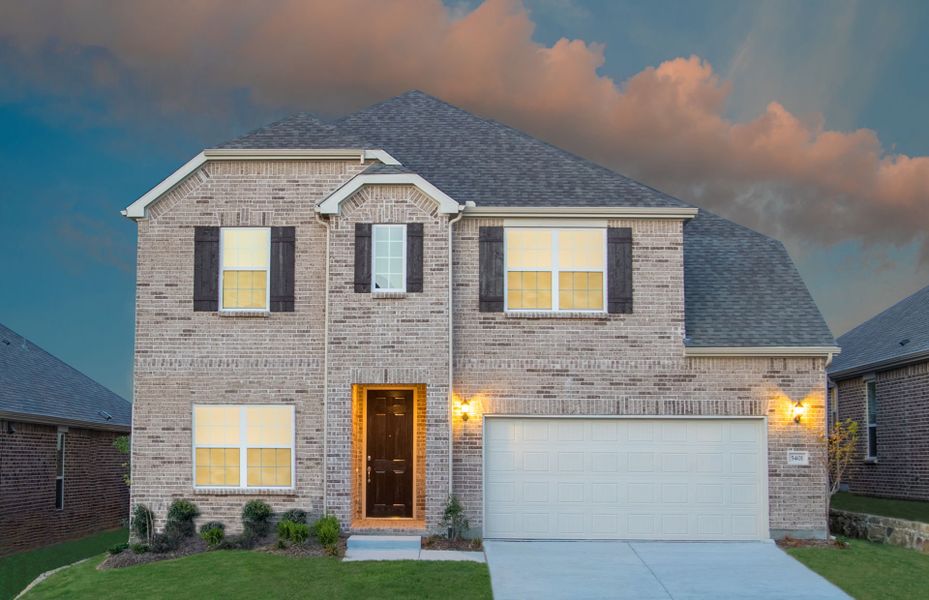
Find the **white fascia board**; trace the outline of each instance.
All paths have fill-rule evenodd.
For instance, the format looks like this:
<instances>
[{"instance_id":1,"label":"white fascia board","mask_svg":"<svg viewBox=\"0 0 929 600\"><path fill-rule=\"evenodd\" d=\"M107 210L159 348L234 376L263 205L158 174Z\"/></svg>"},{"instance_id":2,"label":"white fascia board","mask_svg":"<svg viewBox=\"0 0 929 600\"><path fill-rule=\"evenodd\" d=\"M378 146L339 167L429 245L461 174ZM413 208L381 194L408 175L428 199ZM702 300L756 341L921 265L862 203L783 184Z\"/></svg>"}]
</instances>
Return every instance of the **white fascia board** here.
<instances>
[{"instance_id":1,"label":"white fascia board","mask_svg":"<svg viewBox=\"0 0 929 600\"><path fill-rule=\"evenodd\" d=\"M335 160L356 159L363 163L367 160L378 160L384 164L397 165L402 164L384 150L348 149L209 149L201 152L121 212L122 215L132 219L144 218L146 208L153 202L176 186L184 179L209 160Z\"/></svg>"},{"instance_id":2,"label":"white fascia board","mask_svg":"<svg viewBox=\"0 0 929 600\"><path fill-rule=\"evenodd\" d=\"M536 218L543 217L574 218L640 218L689 219L696 216L699 209L686 207L582 207L578 206L556 207L485 207L477 206L468 208L464 213L466 217Z\"/></svg>"},{"instance_id":3,"label":"white fascia board","mask_svg":"<svg viewBox=\"0 0 929 600\"><path fill-rule=\"evenodd\" d=\"M418 174L403 173L401 174L360 174L348 181L317 205L316 211L321 214L338 214L340 203L349 197L365 185L412 185L437 202L439 206L439 213L448 214L457 214L465 208Z\"/></svg>"},{"instance_id":4,"label":"white fascia board","mask_svg":"<svg viewBox=\"0 0 929 600\"><path fill-rule=\"evenodd\" d=\"M838 346L809 346L805 347L797 346L771 346L769 347L685 347L685 356L704 357L817 357L836 355L842 351Z\"/></svg>"}]
</instances>

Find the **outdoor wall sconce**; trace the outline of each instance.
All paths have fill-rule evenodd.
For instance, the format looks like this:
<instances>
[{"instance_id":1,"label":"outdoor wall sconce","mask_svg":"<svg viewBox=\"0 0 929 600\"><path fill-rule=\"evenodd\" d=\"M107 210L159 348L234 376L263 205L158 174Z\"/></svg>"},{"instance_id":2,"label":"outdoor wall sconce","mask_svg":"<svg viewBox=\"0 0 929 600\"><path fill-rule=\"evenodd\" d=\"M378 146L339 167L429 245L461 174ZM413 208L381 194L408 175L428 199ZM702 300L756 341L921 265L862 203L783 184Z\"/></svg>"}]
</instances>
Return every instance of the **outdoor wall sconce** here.
<instances>
[{"instance_id":1,"label":"outdoor wall sconce","mask_svg":"<svg viewBox=\"0 0 929 600\"><path fill-rule=\"evenodd\" d=\"M799 424L803 415L804 415L807 409L802 403L803 402L798 400L791 408L791 413L794 422Z\"/></svg>"},{"instance_id":2,"label":"outdoor wall sconce","mask_svg":"<svg viewBox=\"0 0 929 600\"><path fill-rule=\"evenodd\" d=\"M464 421L468 421L470 416L472 412L472 408L469 400L463 400L460 404L460 409L463 422Z\"/></svg>"}]
</instances>

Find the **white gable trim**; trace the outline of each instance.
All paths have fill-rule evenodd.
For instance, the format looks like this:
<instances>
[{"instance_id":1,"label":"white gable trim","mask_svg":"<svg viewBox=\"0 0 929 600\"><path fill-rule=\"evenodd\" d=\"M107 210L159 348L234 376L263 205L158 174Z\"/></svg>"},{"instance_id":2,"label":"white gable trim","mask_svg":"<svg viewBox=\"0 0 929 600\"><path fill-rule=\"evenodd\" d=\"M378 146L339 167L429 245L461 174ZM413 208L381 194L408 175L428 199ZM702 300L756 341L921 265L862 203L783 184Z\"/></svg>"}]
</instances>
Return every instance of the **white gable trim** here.
<instances>
[{"instance_id":1,"label":"white gable trim","mask_svg":"<svg viewBox=\"0 0 929 600\"><path fill-rule=\"evenodd\" d=\"M356 159L363 163L367 160L377 160L388 165L398 165L402 164L384 150L376 149L371 150L361 149L211 149L205 150L194 157L157 185L124 209L121 214L131 219L145 218L145 212L148 206L177 185L209 160L337 160Z\"/></svg>"},{"instance_id":2,"label":"white gable trim","mask_svg":"<svg viewBox=\"0 0 929 600\"><path fill-rule=\"evenodd\" d=\"M772 346L768 347L685 347L685 356L692 357L819 357L825 356L830 357L841 352L841 348L834 346Z\"/></svg>"},{"instance_id":3,"label":"white gable trim","mask_svg":"<svg viewBox=\"0 0 929 600\"><path fill-rule=\"evenodd\" d=\"M365 185L412 185L437 202L439 206L439 213L448 214L456 214L462 211L465 207L457 202L419 175L410 173L400 174L360 174L348 181L317 205L316 211L321 214L338 214L340 203L349 197Z\"/></svg>"}]
</instances>

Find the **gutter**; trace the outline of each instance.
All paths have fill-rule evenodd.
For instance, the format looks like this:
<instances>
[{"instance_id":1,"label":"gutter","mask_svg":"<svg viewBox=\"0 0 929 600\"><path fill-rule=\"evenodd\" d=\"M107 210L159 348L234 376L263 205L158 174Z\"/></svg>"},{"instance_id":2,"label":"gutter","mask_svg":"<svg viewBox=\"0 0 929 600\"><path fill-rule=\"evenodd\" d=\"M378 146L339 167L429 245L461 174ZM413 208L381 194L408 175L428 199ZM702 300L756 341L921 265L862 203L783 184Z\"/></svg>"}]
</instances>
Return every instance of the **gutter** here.
<instances>
[{"instance_id":1,"label":"gutter","mask_svg":"<svg viewBox=\"0 0 929 600\"><path fill-rule=\"evenodd\" d=\"M684 347L684 355L688 357L697 357L701 356L710 357L825 357L830 358L834 355L840 353L841 349L836 346L771 346L769 347Z\"/></svg>"},{"instance_id":2,"label":"gutter","mask_svg":"<svg viewBox=\"0 0 929 600\"><path fill-rule=\"evenodd\" d=\"M69 426L79 428L127 433L131 433L131 426L125 425L85 421L74 419L70 419L48 415L41 415L0 410L0 420L37 424Z\"/></svg>"},{"instance_id":3,"label":"gutter","mask_svg":"<svg viewBox=\"0 0 929 600\"><path fill-rule=\"evenodd\" d=\"M479 206L469 210L467 217L530 217L555 216L563 218L602 218L606 217L625 218L634 218L691 219L697 215L699 209L687 207L592 207L574 206L552 207L505 207Z\"/></svg>"},{"instance_id":4,"label":"gutter","mask_svg":"<svg viewBox=\"0 0 929 600\"><path fill-rule=\"evenodd\" d=\"M453 317L454 313L453 300L453 225L463 218L465 208L471 208L460 204L460 213L448 222L448 328L449 350L448 377L448 400L447 404L448 412L448 494L451 497L453 490L453 421L454 417L453 392Z\"/></svg>"},{"instance_id":5,"label":"gutter","mask_svg":"<svg viewBox=\"0 0 929 600\"><path fill-rule=\"evenodd\" d=\"M323 516L328 515L328 391L328 369L329 319L330 315L329 300L330 256L330 226L327 220L323 220L317 212L314 217L326 230L325 270L324 301L324 342L323 347L324 351L323 364L323 388L324 392L323 399L323 450L322 473L323 507Z\"/></svg>"},{"instance_id":6,"label":"gutter","mask_svg":"<svg viewBox=\"0 0 929 600\"><path fill-rule=\"evenodd\" d=\"M899 357L873 362L851 367L838 371L828 373L829 377L834 380L845 379L864 374L876 371L884 371L908 365L926 360L929 360L929 350L922 351Z\"/></svg>"}]
</instances>

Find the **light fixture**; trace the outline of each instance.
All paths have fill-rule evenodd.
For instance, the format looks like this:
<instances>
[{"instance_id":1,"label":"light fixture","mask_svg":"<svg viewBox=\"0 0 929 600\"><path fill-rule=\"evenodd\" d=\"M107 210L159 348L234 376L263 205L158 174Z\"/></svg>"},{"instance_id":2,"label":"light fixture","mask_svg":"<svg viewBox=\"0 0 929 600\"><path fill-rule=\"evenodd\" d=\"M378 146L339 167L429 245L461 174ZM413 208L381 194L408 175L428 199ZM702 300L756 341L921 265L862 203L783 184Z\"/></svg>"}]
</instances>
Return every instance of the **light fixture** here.
<instances>
[{"instance_id":1,"label":"light fixture","mask_svg":"<svg viewBox=\"0 0 929 600\"><path fill-rule=\"evenodd\" d=\"M791 408L791 414L795 423L800 423L802 417L805 413L807 409L802 403L799 399Z\"/></svg>"},{"instance_id":2,"label":"light fixture","mask_svg":"<svg viewBox=\"0 0 929 600\"><path fill-rule=\"evenodd\" d=\"M472 413L472 408L469 400L463 400L460 404L460 409L463 421L467 421Z\"/></svg>"}]
</instances>

